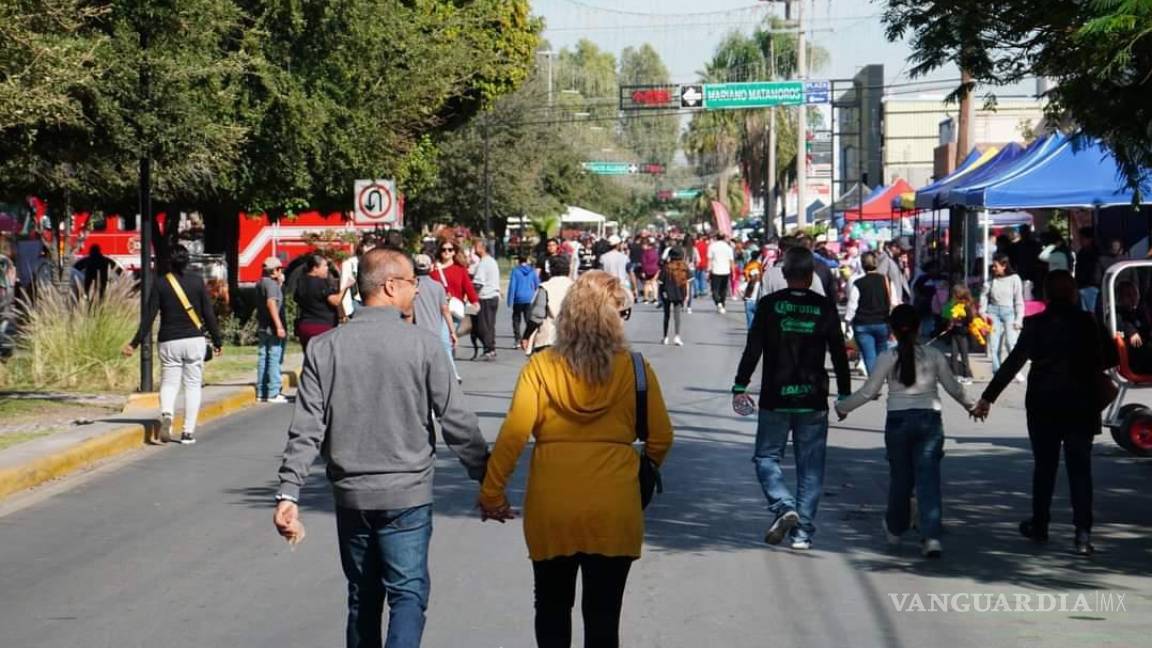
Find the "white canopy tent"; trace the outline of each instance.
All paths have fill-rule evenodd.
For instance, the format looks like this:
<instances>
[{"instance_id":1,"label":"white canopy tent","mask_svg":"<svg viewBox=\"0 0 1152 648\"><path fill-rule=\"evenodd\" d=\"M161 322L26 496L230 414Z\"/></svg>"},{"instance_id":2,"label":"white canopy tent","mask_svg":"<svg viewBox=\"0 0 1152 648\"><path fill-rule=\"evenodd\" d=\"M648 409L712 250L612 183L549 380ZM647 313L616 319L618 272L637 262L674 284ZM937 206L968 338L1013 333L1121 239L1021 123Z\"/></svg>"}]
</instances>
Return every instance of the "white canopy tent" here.
<instances>
[{"instance_id":1,"label":"white canopy tent","mask_svg":"<svg viewBox=\"0 0 1152 648\"><path fill-rule=\"evenodd\" d=\"M605 216L577 206L568 206L567 210L561 217L562 224L592 224L596 226L597 235L603 238L605 226L609 219Z\"/></svg>"}]
</instances>

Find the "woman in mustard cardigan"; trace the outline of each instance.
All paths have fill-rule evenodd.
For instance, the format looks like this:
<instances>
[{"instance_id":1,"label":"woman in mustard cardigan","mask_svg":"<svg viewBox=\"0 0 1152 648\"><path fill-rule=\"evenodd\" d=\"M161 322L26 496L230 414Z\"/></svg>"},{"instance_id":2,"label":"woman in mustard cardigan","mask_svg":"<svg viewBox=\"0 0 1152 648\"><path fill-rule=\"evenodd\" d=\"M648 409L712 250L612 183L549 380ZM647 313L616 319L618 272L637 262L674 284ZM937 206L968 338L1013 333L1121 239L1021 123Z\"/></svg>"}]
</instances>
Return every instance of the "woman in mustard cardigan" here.
<instances>
[{"instance_id":1,"label":"woman in mustard cardigan","mask_svg":"<svg viewBox=\"0 0 1152 648\"><path fill-rule=\"evenodd\" d=\"M600 270L583 274L569 292L557 320L557 339L553 347L532 357L520 375L512 402L489 462L479 501L485 519L507 520L514 515L504 492L520 455L531 435L535 440L524 508L524 531L535 576L535 635L540 648L570 647L577 572L583 573L583 603L586 647L611 648L619 645L619 619L630 564L641 555L644 527L638 484L639 456L633 445L636 439L635 375L625 338L622 315L630 305L630 297L618 279ZM672 426L652 367L646 365L649 437L643 451L659 465L672 445Z\"/></svg>"}]
</instances>

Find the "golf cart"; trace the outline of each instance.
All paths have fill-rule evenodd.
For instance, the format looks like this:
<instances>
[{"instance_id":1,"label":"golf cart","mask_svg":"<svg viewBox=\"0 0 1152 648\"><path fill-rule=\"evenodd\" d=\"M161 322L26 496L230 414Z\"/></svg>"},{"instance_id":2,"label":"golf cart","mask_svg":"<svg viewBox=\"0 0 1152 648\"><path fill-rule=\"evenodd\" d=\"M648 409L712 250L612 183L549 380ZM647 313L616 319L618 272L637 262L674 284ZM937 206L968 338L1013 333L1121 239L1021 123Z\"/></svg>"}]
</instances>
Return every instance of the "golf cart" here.
<instances>
[{"instance_id":1,"label":"golf cart","mask_svg":"<svg viewBox=\"0 0 1152 648\"><path fill-rule=\"evenodd\" d=\"M1124 285L1131 284L1136 290L1136 308L1148 309L1149 304L1145 296L1152 292L1152 260L1120 262L1110 267L1105 274L1100 298L1103 300L1103 314L1112 342L1116 346L1119 362L1117 367L1109 372L1119 389L1119 395L1110 407L1105 411L1103 424L1108 427L1116 443L1136 456L1152 456L1152 408L1142 404L1124 402L1130 391L1146 389L1152 390L1152 373L1142 373L1136 369L1152 370L1141 367L1133 368L1131 361L1132 351L1125 337L1119 313L1122 295L1118 295L1118 287L1123 287L1131 294L1131 290ZM1152 339L1143 343L1152 345Z\"/></svg>"}]
</instances>

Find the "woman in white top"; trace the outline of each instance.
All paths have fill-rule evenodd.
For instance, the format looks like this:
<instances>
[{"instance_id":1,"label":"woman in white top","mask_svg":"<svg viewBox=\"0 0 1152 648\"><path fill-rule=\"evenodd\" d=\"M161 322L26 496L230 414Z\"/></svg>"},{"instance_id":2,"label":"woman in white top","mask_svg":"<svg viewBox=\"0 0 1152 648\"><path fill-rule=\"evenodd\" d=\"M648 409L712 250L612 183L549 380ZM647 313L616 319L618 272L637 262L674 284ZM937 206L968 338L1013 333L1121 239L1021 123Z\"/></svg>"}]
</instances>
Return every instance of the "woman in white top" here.
<instances>
[{"instance_id":1,"label":"woman in white top","mask_svg":"<svg viewBox=\"0 0 1152 648\"><path fill-rule=\"evenodd\" d=\"M883 526L889 545L898 545L901 535L910 528L912 491L914 487L919 505L919 529L922 536L922 556L936 559L943 553L940 541L942 509L940 478L940 462L943 455L944 433L941 414L942 406L937 387L941 384L950 396L970 411L975 405L950 369L946 357L939 350L918 344L920 318L913 306L901 305L892 311L890 324L897 341L897 348L881 354L873 372L862 388L835 406L841 421L850 412L873 399L884 382L888 383L888 413L885 430L885 443L890 469L890 483L887 511Z\"/></svg>"},{"instance_id":2,"label":"woman in white top","mask_svg":"<svg viewBox=\"0 0 1152 648\"><path fill-rule=\"evenodd\" d=\"M994 257L991 268L993 277L981 296L980 312L992 321L992 329L988 344L988 353L991 358L993 373L999 370L1001 363L1001 348L1006 340L1004 355L1010 353L1015 346L1023 325L1025 314L1024 293L1023 284L1020 277L1013 272L1008 255L998 252Z\"/></svg>"}]
</instances>

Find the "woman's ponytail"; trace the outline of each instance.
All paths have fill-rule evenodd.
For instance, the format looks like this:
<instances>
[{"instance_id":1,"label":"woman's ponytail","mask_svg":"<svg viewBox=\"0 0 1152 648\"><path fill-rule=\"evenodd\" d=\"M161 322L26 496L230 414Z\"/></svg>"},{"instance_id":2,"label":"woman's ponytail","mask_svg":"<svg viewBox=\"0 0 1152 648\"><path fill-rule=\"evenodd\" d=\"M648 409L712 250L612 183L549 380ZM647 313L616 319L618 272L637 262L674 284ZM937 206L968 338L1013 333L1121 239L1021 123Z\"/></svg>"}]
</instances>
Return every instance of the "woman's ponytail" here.
<instances>
[{"instance_id":1,"label":"woman's ponytail","mask_svg":"<svg viewBox=\"0 0 1152 648\"><path fill-rule=\"evenodd\" d=\"M920 318L914 307L910 305L900 305L893 310L889 318L890 324L897 341L897 361L896 368L899 380L905 387L910 387L916 383L916 370L915 351L919 334Z\"/></svg>"}]
</instances>

